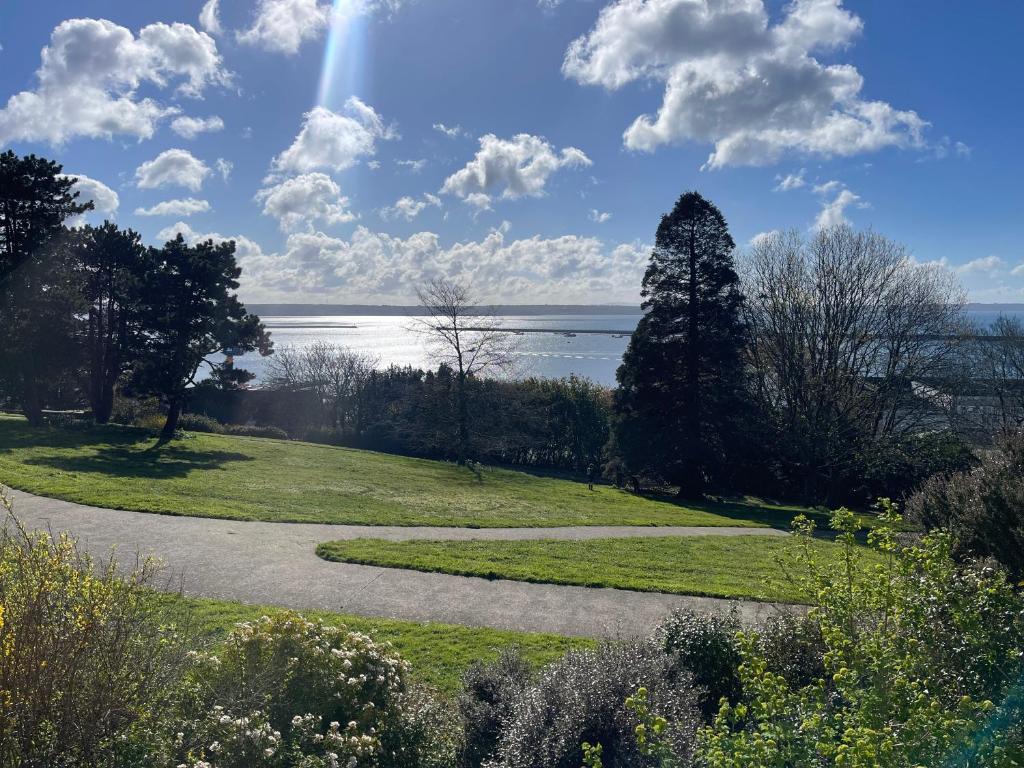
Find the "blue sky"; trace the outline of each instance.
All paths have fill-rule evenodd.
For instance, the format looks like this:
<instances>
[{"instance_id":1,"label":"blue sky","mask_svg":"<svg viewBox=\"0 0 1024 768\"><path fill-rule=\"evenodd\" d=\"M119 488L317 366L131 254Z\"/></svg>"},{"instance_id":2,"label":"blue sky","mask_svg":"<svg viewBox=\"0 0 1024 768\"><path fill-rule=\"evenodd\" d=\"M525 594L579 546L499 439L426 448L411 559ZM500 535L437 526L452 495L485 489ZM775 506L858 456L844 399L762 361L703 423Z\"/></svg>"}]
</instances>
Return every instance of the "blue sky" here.
<instances>
[{"instance_id":1,"label":"blue sky","mask_svg":"<svg viewBox=\"0 0 1024 768\"><path fill-rule=\"evenodd\" d=\"M338 0L202 0L148 4L123 0L11 0L0 7L0 147L57 158L100 208L89 220L113 219L154 243L178 230L190 238L235 238L244 270L242 296L251 300L381 303L409 301L418 282L438 275L471 283L484 301L523 302L634 302L657 221L683 190L696 189L719 205L741 247L760 232L848 221L903 241L916 259L956 271L974 301L1024 301L1020 131L1019 36L1024 27L1024 5L996 0L846 0Z\"/></svg>"}]
</instances>

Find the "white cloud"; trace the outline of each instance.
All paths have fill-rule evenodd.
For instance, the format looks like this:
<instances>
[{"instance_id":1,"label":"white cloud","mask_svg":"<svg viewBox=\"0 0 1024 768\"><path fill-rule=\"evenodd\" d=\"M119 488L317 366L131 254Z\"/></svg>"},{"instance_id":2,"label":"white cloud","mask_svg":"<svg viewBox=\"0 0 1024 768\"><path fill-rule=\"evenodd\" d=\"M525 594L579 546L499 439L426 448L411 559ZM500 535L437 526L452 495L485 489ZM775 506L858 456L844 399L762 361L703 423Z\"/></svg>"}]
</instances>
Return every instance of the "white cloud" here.
<instances>
[{"instance_id":1,"label":"white cloud","mask_svg":"<svg viewBox=\"0 0 1024 768\"><path fill-rule=\"evenodd\" d=\"M848 189L843 188L832 200L825 202L814 223L814 229L819 230L849 223L845 215L845 209L861 200L859 196Z\"/></svg>"},{"instance_id":2,"label":"white cloud","mask_svg":"<svg viewBox=\"0 0 1024 768\"><path fill-rule=\"evenodd\" d=\"M210 85L228 83L230 79L212 37L185 24L154 23L141 29L137 38L126 28L104 19L70 19L59 24L52 32L50 44L42 49L37 89L14 94L0 112L0 145L14 141L43 141L57 146L76 136L111 138L118 134L150 139L159 120L180 111L149 98L138 98L137 89L146 82L163 89L178 81L177 93L196 98Z\"/></svg>"},{"instance_id":3,"label":"white cloud","mask_svg":"<svg viewBox=\"0 0 1024 768\"><path fill-rule=\"evenodd\" d=\"M649 152L662 145L686 140L714 144L705 168L774 162L788 150L826 156L846 156L888 147L923 147L925 122L913 111L899 111L885 102L862 99L863 77L849 64L822 64L813 54L846 48L862 31L861 19L841 7L841 0L794 0L785 7L781 20L772 24L762 0L617 0L602 10L592 30L569 45L563 64L563 73L579 82L614 90L636 80L662 82L665 87L662 104L656 115L640 115L624 133L626 147Z\"/></svg>"},{"instance_id":4,"label":"white cloud","mask_svg":"<svg viewBox=\"0 0 1024 768\"><path fill-rule=\"evenodd\" d=\"M576 168L589 166L593 163L582 151L574 147L568 147L557 153L550 143L539 137L524 133L507 140L488 134L480 138L480 148L473 159L463 168L447 178L441 192L452 194L479 208L489 208L493 195L500 190L502 198L513 199L525 196L537 197L544 194L547 181L554 172L563 168Z\"/></svg>"},{"instance_id":5,"label":"white cloud","mask_svg":"<svg viewBox=\"0 0 1024 768\"><path fill-rule=\"evenodd\" d=\"M176 185L195 191L199 190L210 170L206 164L184 149L170 149L161 153L154 159L143 163L137 168L135 174L137 186L144 189Z\"/></svg>"},{"instance_id":6,"label":"white cloud","mask_svg":"<svg viewBox=\"0 0 1024 768\"><path fill-rule=\"evenodd\" d=\"M959 266L955 267L955 271L960 274L969 275L973 274L994 276L999 273L1005 270L1007 263L1001 257L994 255L977 258ZM1017 274L1015 270L1010 274Z\"/></svg>"},{"instance_id":7,"label":"white cloud","mask_svg":"<svg viewBox=\"0 0 1024 768\"><path fill-rule=\"evenodd\" d=\"M766 231L760 232L751 237L747 243L747 247L753 247L774 236L780 233L778 230L770 230Z\"/></svg>"},{"instance_id":8,"label":"white cloud","mask_svg":"<svg viewBox=\"0 0 1024 768\"><path fill-rule=\"evenodd\" d=\"M216 171L222 176L223 181L227 182L233 170L233 162L223 158L218 158L215 162Z\"/></svg>"},{"instance_id":9,"label":"white cloud","mask_svg":"<svg viewBox=\"0 0 1024 768\"><path fill-rule=\"evenodd\" d=\"M318 38L328 25L331 15L331 3L322 3L317 0L260 0L251 28L237 33L237 37L240 42L260 47L266 50L289 55L295 55L304 41Z\"/></svg>"},{"instance_id":10,"label":"white cloud","mask_svg":"<svg viewBox=\"0 0 1024 768\"><path fill-rule=\"evenodd\" d=\"M163 201L149 208L138 207L134 212L136 216L189 216L210 211L211 207L208 201L194 198L185 198Z\"/></svg>"},{"instance_id":11,"label":"white cloud","mask_svg":"<svg viewBox=\"0 0 1024 768\"><path fill-rule=\"evenodd\" d=\"M208 118L199 118L188 116L181 116L174 119L171 123L171 129L176 133L186 139L193 139L200 134L206 132L215 132L224 129L224 121L218 116L212 116Z\"/></svg>"},{"instance_id":12,"label":"white cloud","mask_svg":"<svg viewBox=\"0 0 1024 768\"><path fill-rule=\"evenodd\" d=\"M104 183L81 174L60 174L64 178L73 178L77 179L74 190L79 192L78 202L83 203L91 201L94 207L91 213L102 214L115 214L119 206L119 197L117 193ZM81 226L87 221L88 213L75 217L68 225L74 227Z\"/></svg>"},{"instance_id":13,"label":"white cloud","mask_svg":"<svg viewBox=\"0 0 1024 768\"><path fill-rule=\"evenodd\" d=\"M374 109L355 97L350 97L345 104L345 114L340 114L319 106L305 114L303 125L293 144L274 159L273 166L276 171L301 173L321 169L343 170L352 166L361 158L375 155L377 141L398 138L394 128L386 126Z\"/></svg>"},{"instance_id":14,"label":"white cloud","mask_svg":"<svg viewBox=\"0 0 1024 768\"><path fill-rule=\"evenodd\" d=\"M803 187L806 183L804 177L805 170L801 169L796 173L787 174L785 177L775 176L779 183L776 186L773 191L789 191Z\"/></svg>"},{"instance_id":15,"label":"white cloud","mask_svg":"<svg viewBox=\"0 0 1024 768\"><path fill-rule=\"evenodd\" d=\"M451 126L447 126L443 123L436 123L432 126L435 131L439 132L450 138L454 139L465 134L460 125Z\"/></svg>"},{"instance_id":16,"label":"white cloud","mask_svg":"<svg viewBox=\"0 0 1024 768\"><path fill-rule=\"evenodd\" d=\"M304 226L311 228L314 221L320 220L328 224L338 224L351 221L356 217L349 209L349 199L341 195L340 187L328 176L322 173L309 173L288 179L274 186L260 190L256 196L257 201L263 202L263 213L277 219L282 231L293 231Z\"/></svg>"},{"instance_id":17,"label":"white cloud","mask_svg":"<svg viewBox=\"0 0 1024 768\"><path fill-rule=\"evenodd\" d=\"M844 187L844 185L839 180L832 180L815 185L812 189L813 193L821 195L828 194Z\"/></svg>"},{"instance_id":18,"label":"white cloud","mask_svg":"<svg viewBox=\"0 0 1024 768\"><path fill-rule=\"evenodd\" d=\"M427 164L427 159L408 159L406 160L396 160L396 164L407 168L414 174L419 173L424 169Z\"/></svg>"},{"instance_id":19,"label":"white cloud","mask_svg":"<svg viewBox=\"0 0 1024 768\"><path fill-rule=\"evenodd\" d=\"M225 236L215 232L211 233L200 233L193 229L188 223L180 221L159 231L156 236L156 240L161 243L174 239L179 233L191 245L208 240L218 243L229 241L234 241L236 245L236 254L239 259L257 259L263 256L263 252L260 246L252 240L244 236Z\"/></svg>"},{"instance_id":20,"label":"white cloud","mask_svg":"<svg viewBox=\"0 0 1024 768\"><path fill-rule=\"evenodd\" d=\"M612 216L612 214L608 212L601 212L596 209L591 209L589 216L590 220L599 223L604 223L610 220Z\"/></svg>"},{"instance_id":21,"label":"white cloud","mask_svg":"<svg viewBox=\"0 0 1024 768\"><path fill-rule=\"evenodd\" d=\"M200 26L208 33L215 36L219 36L223 33L219 17L219 0L207 0L200 11L199 18Z\"/></svg>"},{"instance_id":22,"label":"white cloud","mask_svg":"<svg viewBox=\"0 0 1024 768\"><path fill-rule=\"evenodd\" d=\"M1011 275L1018 277L1024 277L1024 262L1014 267L1011 271Z\"/></svg>"},{"instance_id":23,"label":"white cloud","mask_svg":"<svg viewBox=\"0 0 1024 768\"><path fill-rule=\"evenodd\" d=\"M442 200L435 195L427 193L419 200L409 196L403 196L392 206L381 209L380 214L383 219L387 220L401 217L409 221L413 219L429 206L442 207Z\"/></svg>"},{"instance_id":24,"label":"white cloud","mask_svg":"<svg viewBox=\"0 0 1024 768\"><path fill-rule=\"evenodd\" d=\"M242 286L247 300L271 300L314 296L323 301L364 301L371 296L375 301L414 302L415 286L430 278L441 277L471 284L488 301L521 301L524 294L539 302L590 302L598 294L606 301L639 301L639 287L648 258L649 247L638 243L609 246L598 239L570 235L548 239L536 237L510 241L504 228L494 229L483 239L443 247L437 234L422 231L404 239L375 232L359 225L350 239L335 238L319 232L290 234L282 252L244 260Z\"/></svg>"}]
</instances>

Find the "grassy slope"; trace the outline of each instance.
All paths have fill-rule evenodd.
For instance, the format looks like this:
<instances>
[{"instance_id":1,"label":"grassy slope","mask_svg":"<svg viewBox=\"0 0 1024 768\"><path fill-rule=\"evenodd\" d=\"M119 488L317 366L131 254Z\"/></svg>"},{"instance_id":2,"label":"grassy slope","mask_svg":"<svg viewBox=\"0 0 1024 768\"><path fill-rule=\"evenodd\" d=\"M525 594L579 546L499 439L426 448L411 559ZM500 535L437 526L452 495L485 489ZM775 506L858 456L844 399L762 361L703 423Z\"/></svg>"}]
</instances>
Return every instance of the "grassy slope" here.
<instances>
[{"instance_id":1,"label":"grassy slope","mask_svg":"<svg viewBox=\"0 0 1024 768\"><path fill-rule=\"evenodd\" d=\"M667 537L578 541L480 541L442 542L426 541L396 542L368 539L322 543L317 551L320 556L331 560L492 578L697 595L791 602L807 602L778 560L793 543L787 538L758 536L710 537ZM839 557L839 544L815 539L813 545L824 559ZM878 559L874 552L862 550L868 560Z\"/></svg>"},{"instance_id":2,"label":"grassy slope","mask_svg":"<svg viewBox=\"0 0 1024 768\"><path fill-rule=\"evenodd\" d=\"M31 429L21 417L0 416L0 482L22 490L93 505L150 512L263 521L494 527L618 524L622 525L787 526L799 508L767 505L731 503L680 504L671 499L643 498L602 485L589 492L584 484L504 469L486 469L480 482L467 469L448 463L287 441L196 433L158 448L148 432L124 427L94 428L90 430Z\"/></svg>"},{"instance_id":3,"label":"grassy slope","mask_svg":"<svg viewBox=\"0 0 1024 768\"><path fill-rule=\"evenodd\" d=\"M570 648L593 645L593 641L548 634L524 633L442 624L359 617L322 611L302 611L303 615L366 633L378 641L390 641L402 656L411 663L413 677L448 692L457 691L462 673L473 661L494 659L502 647L517 645L526 660L539 667L558 658ZM273 614L281 609L208 599L182 598L174 595L160 594L153 597L154 608L166 623L172 622L186 627L213 643L222 639L235 623Z\"/></svg>"}]
</instances>

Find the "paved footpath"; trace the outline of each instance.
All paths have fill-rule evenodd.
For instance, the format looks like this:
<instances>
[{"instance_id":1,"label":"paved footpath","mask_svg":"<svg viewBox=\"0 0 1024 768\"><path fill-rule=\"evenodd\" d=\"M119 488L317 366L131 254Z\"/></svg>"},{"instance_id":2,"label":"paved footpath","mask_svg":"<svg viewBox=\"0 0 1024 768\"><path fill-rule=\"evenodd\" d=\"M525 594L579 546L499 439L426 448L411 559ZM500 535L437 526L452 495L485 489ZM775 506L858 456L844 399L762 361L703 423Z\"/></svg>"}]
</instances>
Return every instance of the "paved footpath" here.
<instances>
[{"instance_id":1,"label":"paved footpath","mask_svg":"<svg viewBox=\"0 0 1024 768\"><path fill-rule=\"evenodd\" d=\"M174 588L183 587L184 594L303 609L323 609L360 615L597 637L622 637L648 634L674 607L704 612L726 612L735 607L744 621L753 622L786 608L766 603L475 578L324 561L315 555L315 544L329 540L359 538L462 540L584 539L618 537L737 535L785 536L775 529L683 527L592 527L483 529L246 522L111 510L12 491L16 514L29 527L72 532L88 552L106 557L113 546L125 563L134 563L137 555L156 556L166 563Z\"/></svg>"}]
</instances>

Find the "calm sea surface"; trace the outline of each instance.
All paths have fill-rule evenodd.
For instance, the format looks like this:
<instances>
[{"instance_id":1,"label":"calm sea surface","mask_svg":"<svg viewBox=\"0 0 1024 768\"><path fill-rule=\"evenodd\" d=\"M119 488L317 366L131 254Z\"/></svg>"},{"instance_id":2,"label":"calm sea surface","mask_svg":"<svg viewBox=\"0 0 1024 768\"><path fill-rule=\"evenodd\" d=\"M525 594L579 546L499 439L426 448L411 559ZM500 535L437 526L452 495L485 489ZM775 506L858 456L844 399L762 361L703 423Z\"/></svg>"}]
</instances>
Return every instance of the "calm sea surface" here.
<instances>
[{"instance_id":1,"label":"calm sea surface","mask_svg":"<svg viewBox=\"0 0 1024 768\"><path fill-rule=\"evenodd\" d=\"M640 317L638 313L634 315L617 314L501 316L500 323L508 329L521 329L514 376L562 377L574 373L610 386L615 384L615 374L628 340ZM392 364L428 368L436 367L436 362L431 359L420 335L410 330L411 318L398 316L267 316L263 317L277 348L290 346L301 347L319 341L325 341L373 356L383 368ZM259 382L267 362L256 354L236 358L236 364L255 373ZM989 324L1000 313L979 311L968 313L978 324ZM586 330L610 331L602 334L578 333ZM578 332L574 337L562 334L574 331Z\"/></svg>"}]
</instances>

